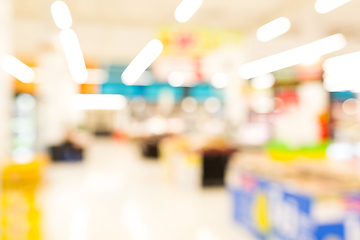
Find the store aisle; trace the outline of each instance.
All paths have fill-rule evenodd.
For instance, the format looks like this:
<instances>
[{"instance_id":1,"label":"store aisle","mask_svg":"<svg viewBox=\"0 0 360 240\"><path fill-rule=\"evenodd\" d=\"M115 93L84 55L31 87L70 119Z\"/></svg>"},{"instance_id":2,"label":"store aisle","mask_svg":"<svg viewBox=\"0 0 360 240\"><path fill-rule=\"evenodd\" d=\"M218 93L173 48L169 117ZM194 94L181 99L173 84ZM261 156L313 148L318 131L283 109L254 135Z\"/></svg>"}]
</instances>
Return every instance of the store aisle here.
<instances>
[{"instance_id":1,"label":"store aisle","mask_svg":"<svg viewBox=\"0 0 360 240\"><path fill-rule=\"evenodd\" d=\"M197 191L188 191L177 189L166 181L162 167L160 163L142 159L135 145L123 143L117 143L110 140L97 140L89 150L85 163L54 164L49 167L46 173L46 184L43 194L43 218L45 234L44 239L51 240L96 240L103 239L110 240L114 239L131 240L208 240L217 239L230 240L251 238L232 222L230 210L230 198L224 189L212 189Z\"/></svg>"}]
</instances>

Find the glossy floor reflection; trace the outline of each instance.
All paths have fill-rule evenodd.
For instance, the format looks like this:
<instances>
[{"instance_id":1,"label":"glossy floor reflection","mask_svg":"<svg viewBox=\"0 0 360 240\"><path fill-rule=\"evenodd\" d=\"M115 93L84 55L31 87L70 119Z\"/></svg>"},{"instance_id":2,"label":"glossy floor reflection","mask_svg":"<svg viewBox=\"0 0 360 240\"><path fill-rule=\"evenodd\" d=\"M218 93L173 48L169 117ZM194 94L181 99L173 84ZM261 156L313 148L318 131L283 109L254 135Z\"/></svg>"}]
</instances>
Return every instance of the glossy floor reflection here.
<instances>
[{"instance_id":1,"label":"glossy floor reflection","mask_svg":"<svg viewBox=\"0 0 360 240\"><path fill-rule=\"evenodd\" d=\"M81 163L69 164L60 163L49 166L46 173L46 183L42 195L44 234L44 239L51 240L97 240L101 239L108 240L119 239L128 240L253 240L249 235L232 221L230 207L230 199L225 189L213 189L194 191L178 189L167 182L161 163L142 159L138 150L135 145L115 142L110 140L97 140L89 150L85 162Z\"/></svg>"}]
</instances>

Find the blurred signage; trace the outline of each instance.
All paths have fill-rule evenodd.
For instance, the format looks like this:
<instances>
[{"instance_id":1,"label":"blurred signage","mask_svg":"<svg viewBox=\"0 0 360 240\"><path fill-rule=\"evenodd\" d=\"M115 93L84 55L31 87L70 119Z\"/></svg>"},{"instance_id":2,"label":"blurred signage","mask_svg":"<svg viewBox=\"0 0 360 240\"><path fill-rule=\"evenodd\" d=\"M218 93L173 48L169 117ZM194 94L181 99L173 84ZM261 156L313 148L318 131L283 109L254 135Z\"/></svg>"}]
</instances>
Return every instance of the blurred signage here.
<instances>
[{"instance_id":1,"label":"blurred signage","mask_svg":"<svg viewBox=\"0 0 360 240\"><path fill-rule=\"evenodd\" d=\"M80 85L80 93L83 94L95 94L99 93L99 85L95 84L84 84Z\"/></svg>"},{"instance_id":2,"label":"blurred signage","mask_svg":"<svg viewBox=\"0 0 360 240\"><path fill-rule=\"evenodd\" d=\"M277 84L278 83L290 83L300 81L306 81L321 80L323 75L323 73L322 66L318 64L309 65L305 65L299 64L300 65L279 70L273 73L275 76Z\"/></svg>"},{"instance_id":3,"label":"blurred signage","mask_svg":"<svg viewBox=\"0 0 360 240\"><path fill-rule=\"evenodd\" d=\"M181 55L200 56L210 51L224 46L233 45L238 45L242 44L243 39L243 35L240 31L232 30L222 30L203 28L189 28L189 29L169 27L163 27L158 30L158 35L159 40L163 43L164 48L163 55Z\"/></svg>"},{"instance_id":4,"label":"blurred signage","mask_svg":"<svg viewBox=\"0 0 360 240\"><path fill-rule=\"evenodd\" d=\"M36 92L36 83L24 83L16 79L14 79L13 85L15 94L16 93L22 93L35 94Z\"/></svg>"},{"instance_id":5,"label":"blurred signage","mask_svg":"<svg viewBox=\"0 0 360 240\"><path fill-rule=\"evenodd\" d=\"M161 82L168 82L168 76L173 72L180 72L184 77L182 85L187 86L191 86L195 84L202 79L201 68L201 64L199 60L194 58L183 56L168 56L157 59L152 66L152 72L157 80Z\"/></svg>"},{"instance_id":6,"label":"blurred signage","mask_svg":"<svg viewBox=\"0 0 360 240\"><path fill-rule=\"evenodd\" d=\"M306 81L317 80L321 80L323 75L323 70L321 65L320 64L306 65L301 65L301 64L297 66L296 73L296 78L300 81Z\"/></svg>"},{"instance_id":7,"label":"blurred signage","mask_svg":"<svg viewBox=\"0 0 360 240\"><path fill-rule=\"evenodd\" d=\"M294 67L290 67L288 68L284 68L286 69L279 70L273 73L276 79L276 83L288 83L295 82L296 80L295 69Z\"/></svg>"}]
</instances>

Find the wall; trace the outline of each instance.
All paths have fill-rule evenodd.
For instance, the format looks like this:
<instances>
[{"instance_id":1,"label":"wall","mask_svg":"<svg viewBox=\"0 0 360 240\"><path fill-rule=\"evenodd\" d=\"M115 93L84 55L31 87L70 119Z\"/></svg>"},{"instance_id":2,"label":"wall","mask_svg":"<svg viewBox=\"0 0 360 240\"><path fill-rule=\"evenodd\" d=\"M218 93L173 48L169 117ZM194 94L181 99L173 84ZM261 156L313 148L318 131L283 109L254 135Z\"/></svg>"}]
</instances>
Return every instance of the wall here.
<instances>
[{"instance_id":1,"label":"wall","mask_svg":"<svg viewBox=\"0 0 360 240\"><path fill-rule=\"evenodd\" d=\"M9 75L0 68L0 162L5 158L3 157L8 157L9 151L10 141L10 121L11 87L10 83L11 79ZM12 46L11 41L12 11L11 0L0 0L0 61L4 55L11 53Z\"/></svg>"},{"instance_id":2,"label":"wall","mask_svg":"<svg viewBox=\"0 0 360 240\"><path fill-rule=\"evenodd\" d=\"M156 37L156 30L152 28L106 26L101 24L80 24L74 23L72 28L77 34L85 59L89 61L96 60L99 62L112 62L129 63L142 49L147 43ZM62 54L62 49L60 45L59 38L60 29L55 26L52 19L48 22L33 20L16 19L15 23L14 32L14 47L17 53L40 54L48 49L50 45L55 45L56 50Z\"/></svg>"}]
</instances>

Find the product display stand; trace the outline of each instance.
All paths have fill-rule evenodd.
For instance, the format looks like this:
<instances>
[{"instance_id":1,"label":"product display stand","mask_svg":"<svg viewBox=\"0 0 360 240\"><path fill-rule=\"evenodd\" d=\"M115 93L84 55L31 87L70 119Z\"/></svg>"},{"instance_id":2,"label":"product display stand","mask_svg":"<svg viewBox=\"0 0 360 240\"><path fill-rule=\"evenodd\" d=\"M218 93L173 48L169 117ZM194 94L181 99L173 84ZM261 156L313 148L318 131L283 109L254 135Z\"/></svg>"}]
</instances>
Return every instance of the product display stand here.
<instances>
[{"instance_id":1,"label":"product display stand","mask_svg":"<svg viewBox=\"0 0 360 240\"><path fill-rule=\"evenodd\" d=\"M235 221L248 229L257 239L306 240L326 240L330 239L345 240L352 240L359 239L360 219L359 205L360 193L360 180L358 175L359 163L332 163L325 161L314 162L301 160L297 162L277 162L268 158L263 154L240 154L233 158L227 174L227 187L232 195L233 203L233 214Z\"/></svg>"},{"instance_id":2,"label":"product display stand","mask_svg":"<svg viewBox=\"0 0 360 240\"><path fill-rule=\"evenodd\" d=\"M225 171L230 157L233 152L233 151L226 152L218 151L204 151L202 154L202 160L203 158L202 167L202 185L203 187L212 186L223 186L224 184Z\"/></svg>"},{"instance_id":3,"label":"product display stand","mask_svg":"<svg viewBox=\"0 0 360 240\"><path fill-rule=\"evenodd\" d=\"M140 142L141 147L142 155L147 158L154 159L158 159L160 155L160 153L159 146L162 139L166 137L167 136L161 135L157 136L152 136L141 140L141 144Z\"/></svg>"}]
</instances>

